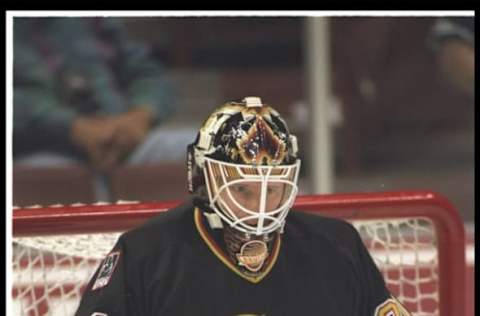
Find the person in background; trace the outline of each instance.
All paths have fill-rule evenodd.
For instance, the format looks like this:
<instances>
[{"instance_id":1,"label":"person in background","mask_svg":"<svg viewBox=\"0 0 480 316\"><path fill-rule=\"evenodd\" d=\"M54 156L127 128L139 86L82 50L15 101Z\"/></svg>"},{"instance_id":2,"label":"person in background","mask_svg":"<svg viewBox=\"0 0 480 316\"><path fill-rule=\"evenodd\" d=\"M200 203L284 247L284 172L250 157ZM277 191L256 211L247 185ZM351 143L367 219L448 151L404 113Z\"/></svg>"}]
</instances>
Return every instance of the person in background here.
<instances>
[{"instance_id":1,"label":"person in background","mask_svg":"<svg viewBox=\"0 0 480 316\"><path fill-rule=\"evenodd\" d=\"M474 17L441 17L436 20L433 25L429 35L428 41L436 56L436 61L445 80L455 89L473 100L474 96L475 62L475 33L474 28L475 26Z\"/></svg>"},{"instance_id":2,"label":"person in background","mask_svg":"<svg viewBox=\"0 0 480 316\"><path fill-rule=\"evenodd\" d=\"M13 137L13 147L14 163L31 166L54 166L77 163L85 163L101 175L124 163L135 164L160 161L171 158L172 151L167 148L159 125L171 115L176 106L175 84L166 77L164 67L150 56L147 47L130 39L120 18L37 17L33 18L14 18Z\"/></svg>"}]
</instances>

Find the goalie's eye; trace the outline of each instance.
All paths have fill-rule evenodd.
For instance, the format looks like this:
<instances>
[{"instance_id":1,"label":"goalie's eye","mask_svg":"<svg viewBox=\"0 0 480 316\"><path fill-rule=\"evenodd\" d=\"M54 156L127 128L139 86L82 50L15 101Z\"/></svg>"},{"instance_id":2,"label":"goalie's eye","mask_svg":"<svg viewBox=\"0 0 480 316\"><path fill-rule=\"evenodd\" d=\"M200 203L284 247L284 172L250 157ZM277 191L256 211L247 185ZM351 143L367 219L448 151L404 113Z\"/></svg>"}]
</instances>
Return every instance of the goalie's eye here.
<instances>
[{"instance_id":1,"label":"goalie's eye","mask_svg":"<svg viewBox=\"0 0 480 316\"><path fill-rule=\"evenodd\" d=\"M238 193L244 195L249 195L255 192L248 185L242 184L236 184L232 186L232 191L236 193Z\"/></svg>"},{"instance_id":2,"label":"goalie's eye","mask_svg":"<svg viewBox=\"0 0 480 316\"><path fill-rule=\"evenodd\" d=\"M269 184L267 188L267 193L270 194L278 194L282 192L284 185L282 184Z\"/></svg>"}]
</instances>

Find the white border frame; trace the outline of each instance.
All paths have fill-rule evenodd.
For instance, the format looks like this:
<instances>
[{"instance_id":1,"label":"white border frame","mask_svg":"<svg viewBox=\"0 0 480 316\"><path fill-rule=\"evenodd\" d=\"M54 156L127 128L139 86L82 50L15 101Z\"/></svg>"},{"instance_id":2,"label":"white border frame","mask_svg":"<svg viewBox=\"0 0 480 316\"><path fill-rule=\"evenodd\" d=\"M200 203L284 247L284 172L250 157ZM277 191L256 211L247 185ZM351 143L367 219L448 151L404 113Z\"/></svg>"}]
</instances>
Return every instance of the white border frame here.
<instances>
[{"instance_id":1,"label":"white border frame","mask_svg":"<svg viewBox=\"0 0 480 316\"><path fill-rule=\"evenodd\" d=\"M475 10L445 11L440 10L424 11L407 10L403 11L357 11L353 10L339 11L322 11L318 10L308 11L253 11L245 10L235 11L115 11L23 11L11 10L6 12L6 126L6 238L6 315L13 310L13 304L11 296L12 280L12 249L11 245L12 239L12 222L11 222L13 207L12 200L12 169L13 101L13 17L36 17L57 16L88 17L98 16L123 17L183 17L187 16L198 17L291 17L313 17L318 16L323 17L346 16L344 17L363 16L381 17L388 16L396 17L407 16L416 16L420 17L431 16L475 16Z\"/></svg>"}]
</instances>

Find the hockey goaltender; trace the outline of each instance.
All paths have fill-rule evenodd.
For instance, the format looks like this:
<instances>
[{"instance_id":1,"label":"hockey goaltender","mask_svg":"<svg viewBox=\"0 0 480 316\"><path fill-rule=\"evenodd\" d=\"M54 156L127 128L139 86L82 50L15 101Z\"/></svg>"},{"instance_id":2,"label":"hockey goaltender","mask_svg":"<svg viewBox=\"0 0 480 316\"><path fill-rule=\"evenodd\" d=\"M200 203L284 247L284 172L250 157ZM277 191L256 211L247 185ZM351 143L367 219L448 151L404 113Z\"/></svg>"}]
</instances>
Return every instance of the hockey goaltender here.
<instances>
[{"instance_id":1,"label":"hockey goaltender","mask_svg":"<svg viewBox=\"0 0 480 316\"><path fill-rule=\"evenodd\" d=\"M226 316L253 315L276 316L280 315L373 316L406 316L411 315L387 289L383 278L362 242L358 233L349 223L339 220L290 210L298 191L297 184L300 165L296 136L290 134L285 122L275 110L257 97L248 97L238 102L228 102L214 111L203 124L195 140L187 149L188 181L192 198L181 205L158 215L141 226L124 233L103 261L87 286L76 315L81 316L185 315Z\"/></svg>"}]
</instances>

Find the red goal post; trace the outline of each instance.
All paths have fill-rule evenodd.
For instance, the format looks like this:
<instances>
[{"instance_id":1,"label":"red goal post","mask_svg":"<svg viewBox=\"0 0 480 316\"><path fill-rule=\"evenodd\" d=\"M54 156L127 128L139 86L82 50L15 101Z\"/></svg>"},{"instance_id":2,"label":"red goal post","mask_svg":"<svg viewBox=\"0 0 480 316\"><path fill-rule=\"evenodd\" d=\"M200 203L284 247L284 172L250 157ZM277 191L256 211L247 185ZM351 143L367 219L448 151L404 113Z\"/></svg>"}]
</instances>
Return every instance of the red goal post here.
<instances>
[{"instance_id":1,"label":"red goal post","mask_svg":"<svg viewBox=\"0 0 480 316\"><path fill-rule=\"evenodd\" d=\"M465 315L465 237L463 223L457 211L447 199L436 193L427 191L404 191L396 192L317 195L298 196L293 208L346 220L356 227L375 261L384 275L389 288L416 316L431 315ZM21 315L45 315L54 308L74 310L86 283L104 254L114 244L107 244L105 236L113 233L113 243L118 233L136 226L158 213L178 205L178 201L140 203L136 202L86 205L81 204L68 206L56 205L45 207L13 208L13 281L12 296L15 303L15 313ZM83 281L78 286L78 275L66 280L61 279L61 267L67 267L70 273L73 266L91 267L87 274L82 274ZM96 258L82 258L82 247L89 245L103 249ZM39 279L38 275L44 276L46 272L36 274L31 271L48 269L56 278L48 277L48 281ZM53 247L54 242L49 239L58 237L63 245L63 249ZM104 234L99 240L89 239L100 233ZM69 300L69 307L62 307L63 300ZM78 236L88 236L87 242ZM64 250L75 249L72 254ZM91 254L93 250L87 249L85 253Z\"/></svg>"}]
</instances>

